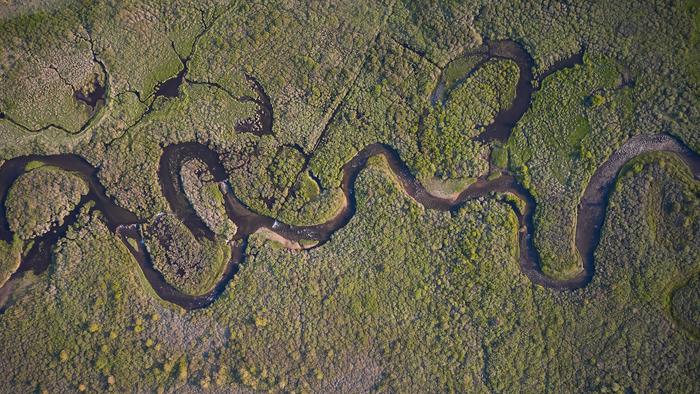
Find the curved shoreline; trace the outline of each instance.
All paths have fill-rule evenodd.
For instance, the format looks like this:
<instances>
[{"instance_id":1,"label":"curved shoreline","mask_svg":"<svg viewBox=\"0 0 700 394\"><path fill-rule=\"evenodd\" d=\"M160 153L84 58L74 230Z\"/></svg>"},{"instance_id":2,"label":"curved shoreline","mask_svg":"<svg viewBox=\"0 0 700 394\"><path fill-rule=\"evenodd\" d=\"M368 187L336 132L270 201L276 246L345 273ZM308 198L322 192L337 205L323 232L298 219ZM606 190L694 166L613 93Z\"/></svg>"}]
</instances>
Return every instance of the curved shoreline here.
<instances>
[{"instance_id":1,"label":"curved shoreline","mask_svg":"<svg viewBox=\"0 0 700 394\"><path fill-rule=\"evenodd\" d=\"M628 162L643 153L655 151L672 152L679 155L688 165L696 178L700 175L700 156L672 137L665 135L641 136L631 138L596 170L584 193L577 214L576 245L584 264L583 270L575 277L564 280L553 279L542 273L539 255L533 243L533 214L536 208L535 200L513 175L507 173L491 181L480 178L454 199L445 199L433 196L415 179L396 151L389 146L380 144L369 145L343 166L343 178L341 188L347 201L346 205L331 221L311 226L291 226L251 211L229 192L224 195L227 214L240 227L232 247L232 257L214 288L203 295L188 295L175 290L152 265L138 230L139 221L134 214L120 207L106 196L96 177L96 169L76 155L28 156L9 160L0 167L0 182L16 179L29 161L38 160L63 169L80 173L90 186L90 192L83 202L95 200L95 209L102 211L107 225L121 240L139 264L146 278L160 298L179 305L188 310L207 306L221 294L244 260L248 236L264 229L272 229L277 235L297 244L304 239L318 241L310 249L322 245L351 220L356 211L355 182L370 157L381 155L386 158L390 169L399 181L404 192L427 209L457 211L468 201L497 192L513 194L525 203L523 212L513 207L519 223L519 262L521 270L533 283L557 290L572 290L586 286L592 279L594 272L594 252L599 240L607 204L607 198L621 168ZM184 143L165 147L158 175L163 192L172 210L196 236L210 238L214 236L189 205L179 180L179 168L187 159L195 157L205 162L217 181L225 182L230 190L226 175L216 153L204 145L196 143ZM81 203L60 227L37 238L34 246L13 276L30 269L38 273L44 271L51 261L51 246L77 218ZM11 236L4 213L0 219L2 240L10 240ZM0 183L0 196L4 203L10 183ZM128 238L137 240L138 249L128 242Z\"/></svg>"},{"instance_id":2,"label":"curved shoreline","mask_svg":"<svg viewBox=\"0 0 700 394\"><path fill-rule=\"evenodd\" d=\"M259 232L272 232L294 249L310 240L316 242L305 249L318 247L329 241L334 233L349 223L356 211L355 181L371 156L381 155L386 158L390 169L399 181L404 192L427 209L457 211L468 201L496 192L511 193L525 203L522 212L510 202L518 219L519 264L522 272L535 284L558 290L572 290L587 286L594 274L594 252L599 242L607 206L607 200L620 170L627 162L640 154L652 151L665 151L677 153L690 168L696 178L700 175L700 156L673 137L666 135L641 135L629 139L600 166L591 178L581 198L577 213L575 244L583 262L583 269L574 277L562 280L549 277L542 272L540 258L533 242L535 202L530 193L508 172L493 180L478 178L455 198L440 198L430 193L413 175L396 150L385 144L372 144L361 150L341 168L343 175L340 187L346 202L335 216L327 222L309 226L292 226L252 211L236 198L218 154L205 145L193 142L169 145L163 149L158 170L158 180L163 194L171 209L196 237L213 239L215 235L195 212L183 190L180 169L187 160L196 158L204 162L224 193L224 204L228 216L239 228L231 245L231 258L213 289L203 295L190 295L179 292L153 266L138 228L142 222L135 214L120 206L107 196L104 186L98 180L97 169L80 156L71 154L45 156L35 155L19 157L5 161L0 168L0 240L11 241L12 236L5 214L5 201L11 184L23 173L28 162L36 160L79 174L89 184L89 192L61 225L38 237L12 277L28 270L43 272L51 263L51 247L77 219L80 208L88 201L95 201L94 209L101 211L107 225L121 240L139 264L144 275L159 297L187 309L207 307L222 293L244 260L248 237ZM520 73L513 102L498 113L494 121L476 140L483 143L507 140L513 128L530 106L531 97L546 76L558 70L580 64L583 59L583 51L558 62L535 79L532 72L532 59L520 45L511 41L492 41L485 52L489 57L511 59L518 65ZM272 109L261 85L255 87L262 96L263 130L271 133ZM136 240L135 247L128 240Z\"/></svg>"},{"instance_id":3,"label":"curved shoreline","mask_svg":"<svg viewBox=\"0 0 700 394\"><path fill-rule=\"evenodd\" d=\"M618 149L595 171L579 201L577 209L577 217L575 235L576 248L583 262L583 273L587 273L585 280L590 281L594 271L594 254L599 242L607 210L608 200L620 170L630 161L642 154L652 152L669 152L677 154L686 164L696 180L700 177L700 155L673 137L663 134L654 135L638 135L629 139Z\"/></svg>"}]
</instances>

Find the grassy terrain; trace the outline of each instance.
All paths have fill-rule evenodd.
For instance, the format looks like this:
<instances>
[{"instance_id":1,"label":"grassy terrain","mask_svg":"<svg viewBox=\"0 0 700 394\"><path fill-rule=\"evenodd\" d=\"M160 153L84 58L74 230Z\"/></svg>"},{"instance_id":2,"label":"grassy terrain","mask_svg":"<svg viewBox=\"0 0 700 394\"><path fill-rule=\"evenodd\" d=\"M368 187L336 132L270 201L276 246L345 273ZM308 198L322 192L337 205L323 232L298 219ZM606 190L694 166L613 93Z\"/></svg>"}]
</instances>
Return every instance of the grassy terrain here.
<instances>
[{"instance_id":1,"label":"grassy terrain","mask_svg":"<svg viewBox=\"0 0 700 394\"><path fill-rule=\"evenodd\" d=\"M211 231L229 241L235 234L237 230L236 226L227 216L224 204L224 197L221 191L218 183L213 181L212 177L204 163L197 159L186 162L183 166L180 175L186 196L197 213Z\"/></svg>"},{"instance_id":2,"label":"grassy terrain","mask_svg":"<svg viewBox=\"0 0 700 394\"><path fill-rule=\"evenodd\" d=\"M630 88L622 86L622 77L616 64L608 59L586 55L582 66L566 69L545 79L540 90L535 93L531 107L518 124L508 142L510 168L522 178L524 186L530 190L537 201L535 242L541 257L544 272L553 277L564 277L574 275L580 271L580 263L574 244L576 208L580 197L594 171L627 137L631 108ZM605 96L605 102L594 106L591 98L597 95Z\"/></svg>"},{"instance_id":3,"label":"grassy terrain","mask_svg":"<svg viewBox=\"0 0 700 394\"><path fill-rule=\"evenodd\" d=\"M48 166L41 166L21 175L12 185L8 193L5 206L8 223L11 230L21 239L28 240L44 234L54 226L62 224L65 217L71 213L81 200L82 196L88 193L88 187L86 183L79 175L64 171L56 167Z\"/></svg>"},{"instance_id":4,"label":"grassy terrain","mask_svg":"<svg viewBox=\"0 0 700 394\"><path fill-rule=\"evenodd\" d=\"M671 298L670 311L678 326L687 331L690 336L697 340L700 335L700 316L698 316L698 310L700 309L698 305L700 286L698 282L698 275L690 279L687 284L677 289L672 293Z\"/></svg>"},{"instance_id":5,"label":"grassy terrain","mask_svg":"<svg viewBox=\"0 0 700 394\"><path fill-rule=\"evenodd\" d=\"M248 246L248 261L219 300L206 309L185 313L158 301L123 245L104 226L97 215L85 215L57 247L54 271L37 279L0 319L0 340L14 345L3 347L3 386L23 390L77 390L83 385L89 390L222 389L286 390L295 388L311 390L394 391L410 386L419 391L514 390L541 391L551 384L568 392L619 388L637 391L691 387L698 343L667 319L664 290L687 280L684 275L697 270L698 245L689 242L685 251L672 247L677 233L654 231L644 213L658 213L658 205L696 188L681 168L652 163L618 182L598 257L597 273L592 284L581 292L561 294L533 286L519 270L516 259L516 220L508 205L491 198L471 202L453 215L425 210L402 193L381 160L374 160L358 181L358 214L327 244L310 252L283 250L254 237ZM675 217L662 215L659 224L674 228ZM636 193L642 186L653 188L645 194ZM26 359L32 360L32 368L23 368Z\"/></svg>"},{"instance_id":6,"label":"grassy terrain","mask_svg":"<svg viewBox=\"0 0 700 394\"><path fill-rule=\"evenodd\" d=\"M16 235L11 242L4 241L0 241L0 286L4 285L19 266L21 262L21 258L23 243Z\"/></svg>"},{"instance_id":7,"label":"grassy terrain","mask_svg":"<svg viewBox=\"0 0 700 394\"><path fill-rule=\"evenodd\" d=\"M217 238L212 240L196 238L188 228L172 214L163 214L155 217L153 221L145 227L145 243L149 254L155 268L162 273L168 283L184 293L194 295L204 294L213 288L218 281L231 256L231 250L226 240Z\"/></svg>"},{"instance_id":8,"label":"grassy terrain","mask_svg":"<svg viewBox=\"0 0 700 394\"><path fill-rule=\"evenodd\" d=\"M98 178L115 202L139 215L154 265L174 287L191 294L203 294L215 283L228 259L231 224L221 214L219 189L205 177L186 175L185 191L198 214L219 236L213 241L197 238L170 211L156 176L164 146L195 140L218 151L235 195L253 210L291 224L319 224L334 216L344 202L340 186L343 165L368 144L383 143L395 148L411 172L437 193L452 194L478 176L499 174L495 167L515 173L537 201L534 238L546 275L561 279L581 270L573 241L577 203L595 169L628 138L639 133L670 133L700 152L700 113L697 57L699 8L696 1L658 4L622 2L537 4L530 2L435 1L325 2L72 2L0 4L0 161L27 154L77 153L98 168ZM560 292L533 285L518 267L518 225L512 196L484 196L452 212L429 211L404 194L382 159L374 158L356 181L357 214L324 245L307 251L286 249L258 234L249 238L244 263L222 295L204 309L186 311L159 299L123 243L109 230L99 212L83 206L78 221L54 247L50 268L39 276L28 273L9 282L12 293L0 295L0 392L184 391L507 392L693 392L698 390L698 274L700 270L699 184L675 155L650 153L625 167L610 198L591 283L580 291ZM24 246L73 209L86 189L81 178L40 165L16 180L4 205L15 240L0 243L0 284L17 269ZM473 68L483 58L471 55L486 42L501 39L515 40L531 55L536 76L558 61L584 49L584 63L547 76L506 144L486 144L473 140L513 98L519 69L509 60L492 60ZM272 104L272 134L237 132L236 125L258 115L260 95L246 76L257 79ZM94 113L74 92L90 93L95 81L107 87L105 107ZM186 69L177 97L156 96L159 85ZM441 83L445 84L443 101L432 97Z\"/></svg>"}]
</instances>

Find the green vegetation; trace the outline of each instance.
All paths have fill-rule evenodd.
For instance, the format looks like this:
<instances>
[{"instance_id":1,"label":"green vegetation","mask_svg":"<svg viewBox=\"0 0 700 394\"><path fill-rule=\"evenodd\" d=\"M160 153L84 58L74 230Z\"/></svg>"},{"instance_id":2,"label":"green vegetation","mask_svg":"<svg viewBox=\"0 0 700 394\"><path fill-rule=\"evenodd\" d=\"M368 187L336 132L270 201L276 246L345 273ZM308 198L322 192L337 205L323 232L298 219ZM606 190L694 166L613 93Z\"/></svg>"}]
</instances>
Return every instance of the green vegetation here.
<instances>
[{"instance_id":1,"label":"green vegetation","mask_svg":"<svg viewBox=\"0 0 700 394\"><path fill-rule=\"evenodd\" d=\"M222 214L222 191L196 160L187 164L180 175L193 210L217 236L212 241L191 231L169 210L157 178L164 146L195 140L218 152L234 194L252 210L292 225L326 223L346 202L340 187L344 165L368 144L383 143L396 150L412 174L437 194L453 196L475 178L513 172L535 198L534 239L546 275L564 279L581 271L574 243L577 205L595 170L628 138L641 133L670 133L700 152L700 105L699 82L700 8L696 0L667 3L636 2L562 3L409 0L363 1L211 2L169 1L90 2L69 0L60 2L12 2L0 6L0 163L21 155L77 153L93 165L108 197L138 216L152 263L173 287L189 294L206 294L219 279L230 258L235 225ZM258 233L249 238L239 270L212 305L189 312L160 299L127 249L92 205L76 209L87 188L82 178L33 161L10 188L5 207L13 241L0 243L0 284L12 275L34 239L76 211L79 219L53 247L48 271L15 275L0 292L0 389L9 392L197 392L201 391L362 392L698 392L698 274L700 270L700 185L675 155L660 153L641 156L624 168L610 197L590 283L584 289L560 292L534 285L518 266L518 223L513 207L523 210L523 202L509 193L483 196L449 212L426 209L404 194L382 158L372 158L355 183L356 214L322 246L292 251ZM513 40L531 54L536 77L560 60L584 51L584 64L557 71L538 82L529 107L507 142L481 143L475 139L513 99L519 70L512 61L476 55L489 40ZM236 125L258 116L260 96L246 75L258 81L272 105L272 133L261 135L236 130ZM180 73L185 73L175 97L155 95L160 86ZM78 98L95 92L105 86L105 103L94 108Z\"/></svg>"},{"instance_id":2,"label":"green vegetation","mask_svg":"<svg viewBox=\"0 0 700 394\"><path fill-rule=\"evenodd\" d=\"M453 199L459 196L460 193L473 183L475 179L471 178L460 178L444 180L437 178L431 178L427 179L423 179L421 182L431 194L442 198Z\"/></svg>"},{"instance_id":3,"label":"green vegetation","mask_svg":"<svg viewBox=\"0 0 700 394\"><path fill-rule=\"evenodd\" d=\"M54 272L40 277L0 319L0 340L15 344L0 349L4 371L2 385L20 390L76 390L81 384L91 390L133 390L222 389L288 390L297 387L315 391L339 389L395 391L410 386L422 391L514 390L543 391L547 385L545 377L557 380L557 387L567 391L589 391L622 387L635 391L692 388L697 344L666 320L662 288L698 268L698 246L688 241L686 251L658 248L656 243L672 245L677 233L652 232L643 213L659 212L652 192L638 193L640 183L660 192L683 195L690 184L684 167L645 165L638 173L621 178L611 200L610 220L606 222L594 281L585 290L562 295L534 286L519 272L515 239L517 224L509 206L494 199L482 199L468 203L453 215L424 209L405 196L381 160L372 160L357 182L358 211L351 224L338 232L328 244L308 252L287 251L253 236L249 243L247 261L223 295L210 308L183 313L158 301L123 245L105 228L97 213L83 216L57 248ZM658 218L671 228L676 219L663 215ZM23 368L30 359L32 368Z\"/></svg>"},{"instance_id":4,"label":"green vegetation","mask_svg":"<svg viewBox=\"0 0 700 394\"><path fill-rule=\"evenodd\" d=\"M491 60L480 67L457 88L451 91L445 105L445 109L450 115L459 117L457 121L451 119L446 122L454 127L460 125L468 129L470 124L480 128L491 123L498 112L508 107L515 96L515 89L518 78L518 69L516 64L509 60Z\"/></svg>"},{"instance_id":5,"label":"green vegetation","mask_svg":"<svg viewBox=\"0 0 700 394\"><path fill-rule=\"evenodd\" d=\"M22 240L29 240L44 234L54 226L61 225L66 216L73 211L80 201L83 195L88 194L88 186L79 176L48 165L33 169L20 176L10 188L5 204L8 222L11 230Z\"/></svg>"},{"instance_id":6,"label":"green vegetation","mask_svg":"<svg viewBox=\"0 0 700 394\"><path fill-rule=\"evenodd\" d=\"M37 168L41 167L45 165L43 162L39 161L32 161L28 163L27 163L25 167L25 171L30 171Z\"/></svg>"},{"instance_id":7,"label":"green vegetation","mask_svg":"<svg viewBox=\"0 0 700 394\"><path fill-rule=\"evenodd\" d=\"M574 245L576 209L580 196L597 167L627 138L625 125L630 123L630 88L621 87L621 77L617 64L604 58L585 55L583 65L557 72L543 81L541 89L534 95L532 104L515 129L507 144L510 160L509 165L512 171L521 176L524 186L530 190L537 202L537 210L535 214L535 244L541 256L543 271L553 277L565 277L575 275L581 270L579 258ZM589 98L595 94L605 94L606 102L598 106L589 105Z\"/></svg>"},{"instance_id":8,"label":"green vegetation","mask_svg":"<svg viewBox=\"0 0 700 394\"><path fill-rule=\"evenodd\" d=\"M55 125L69 132L77 132L87 121L91 114L91 108L83 102L74 98L76 90L89 94L94 88L94 82L105 83L100 67L93 59L90 45L85 30L74 30L75 26L79 25L78 16L69 9L62 8L51 12L39 12L1 21L0 26L0 46L4 48L4 55L0 61L0 67L3 71L3 83L0 92L0 110L8 118L30 130L44 129L50 124Z\"/></svg>"},{"instance_id":9,"label":"green vegetation","mask_svg":"<svg viewBox=\"0 0 700 394\"><path fill-rule=\"evenodd\" d=\"M697 340L700 336L700 276L696 275L684 286L676 290L672 294L670 307L672 316L680 327L684 329L693 337Z\"/></svg>"},{"instance_id":10,"label":"green vegetation","mask_svg":"<svg viewBox=\"0 0 700 394\"><path fill-rule=\"evenodd\" d=\"M228 218L224 204L224 198L218 182L214 182L213 179L206 166L201 160L195 159L183 164L181 171L181 178L184 190L188 198L198 215L202 219L212 232L228 241L232 239L237 230L236 225Z\"/></svg>"},{"instance_id":11,"label":"green vegetation","mask_svg":"<svg viewBox=\"0 0 700 394\"><path fill-rule=\"evenodd\" d=\"M486 125L492 123L497 112L508 107L515 96L515 88L518 78L518 67L510 60L495 60L488 62L478 69L457 88L450 92L444 106L432 108L427 116L423 120L423 128L418 140L421 153L427 162L427 168L418 167L419 177L435 176L441 179L478 176L485 171L485 160L478 161L482 166L475 165L474 159L484 155L484 147L476 142L472 142L471 138L484 131Z\"/></svg>"},{"instance_id":12,"label":"green vegetation","mask_svg":"<svg viewBox=\"0 0 700 394\"><path fill-rule=\"evenodd\" d=\"M452 178L474 178L487 172L488 147L470 139L481 132L493 119L496 112L509 105L514 96L519 71L512 61L500 60L489 61L469 75L464 75L461 84L448 92L444 104L433 105L429 96L437 85L441 70L429 61L403 46L390 36L379 35L377 48L370 53L364 70L337 117L337 121L331 124L310 164L311 170L321 181L323 186L338 186L340 179L339 168L364 146L378 142L389 144L396 148L418 178L427 182L433 177L445 180Z\"/></svg>"},{"instance_id":13,"label":"green vegetation","mask_svg":"<svg viewBox=\"0 0 700 394\"><path fill-rule=\"evenodd\" d=\"M224 240L197 239L184 224L171 214L158 214L144 230L147 249L155 268L162 273L167 282L177 289L187 294L197 295L207 293L218 281L231 256L230 245Z\"/></svg>"},{"instance_id":14,"label":"green vegetation","mask_svg":"<svg viewBox=\"0 0 700 394\"><path fill-rule=\"evenodd\" d=\"M491 161L493 165L499 168L504 169L508 167L508 150L499 144L496 144L493 148L491 152Z\"/></svg>"},{"instance_id":15,"label":"green vegetation","mask_svg":"<svg viewBox=\"0 0 700 394\"><path fill-rule=\"evenodd\" d=\"M686 51L686 65L688 68L688 72L696 84L700 82L700 67L697 66L700 61L700 1L696 0L688 0L686 3L686 9L692 21L690 31L688 43Z\"/></svg>"},{"instance_id":16,"label":"green vegetation","mask_svg":"<svg viewBox=\"0 0 700 394\"><path fill-rule=\"evenodd\" d=\"M460 57L451 62L443 71L443 81L445 86L445 90L450 91L458 86L461 80L463 80L467 74L477 66L479 62L485 60L485 55L472 55L470 56Z\"/></svg>"},{"instance_id":17,"label":"green vegetation","mask_svg":"<svg viewBox=\"0 0 700 394\"><path fill-rule=\"evenodd\" d=\"M21 262L21 256L23 243L16 235L11 242L0 241L0 287L6 284L6 283L11 276L17 269Z\"/></svg>"}]
</instances>

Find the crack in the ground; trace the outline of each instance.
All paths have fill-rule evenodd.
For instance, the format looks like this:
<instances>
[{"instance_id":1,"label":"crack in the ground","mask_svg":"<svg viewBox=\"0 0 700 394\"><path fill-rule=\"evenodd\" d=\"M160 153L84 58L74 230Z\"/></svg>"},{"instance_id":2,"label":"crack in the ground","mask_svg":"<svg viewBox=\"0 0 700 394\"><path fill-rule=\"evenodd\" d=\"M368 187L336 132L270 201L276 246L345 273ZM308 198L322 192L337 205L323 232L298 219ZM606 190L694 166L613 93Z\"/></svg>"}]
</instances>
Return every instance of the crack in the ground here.
<instances>
[{"instance_id":1,"label":"crack in the ground","mask_svg":"<svg viewBox=\"0 0 700 394\"><path fill-rule=\"evenodd\" d=\"M101 70L103 83L100 85L97 75L93 83L93 92L86 94L79 90L76 90L74 97L78 100L83 102L87 105L91 107L93 112L87 122L84 124L83 129L87 129L98 117L99 110L106 107L110 98L110 76L108 70L104 61L99 58L95 47L95 43L91 31L91 27L86 24L82 26L88 37L83 37L79 34L75 34L75 37L85 40L89 45L93 63L97 64L99 69ZM102 105L100 107L100 100Z\"/></svg>"},{"instance_id":2,"label":"crack in the ground","mask_svg":"<svg viewBox=\"0 0 700 394\"><path fill-rule=\"evenodd\" d=\"M86 26L83 26L88 36L87 38L80 35L79 33L73 32L74 37L86 41L89 45L93 63L97 64L102 72L104 81L103 85L99 85L99 78L95 77L93 93L84 94L81 89L77 89L67 80L63 76L55 65L49 65L48 68L55 71L61 81L72 89L74 93L73 98L91 108L91 112L89 117L77 131L73 131L56 123L52 122L38 128L32 128L26 125L10 116L4 111L0 110L0 120L4 120L27 132L34 133L39 133L52 128L59 130L71 135L79 135L89 128L99 116L100 109L106 106L109 94L109 75L105 64L97 57L90 31ZM102 101L100 108L97 108L100 101Z\"/></svg>"},{"instance_id":3,"label":"crack in the ground","mask_svg":"<svg viewBox=\"0 0 700 394\"><path fill-rule=\"evenodd\" d=\"M159 83L154 87L154 92L150 95L157 97L161 96L173 98L179 96L179 87L185 80L185 78L189 70L188 65L189 62L195 54L198 44L201 39L210 29L215 23L218 18L217 16L208 24L205 17L205 11L201 9L197 9L200 13L200 22L202 26L201 30L196 34L192 42L189 53L188 55L184 57L179 53L173 40L170 40L172 50L176 55L182 65L182 69L174 76L166 80Z\"/></svg>"},{"instance_id":4,"label":"crack in the ground","mask_svg":"<svg viewBox=\"0 0 700 394\"><path fill-rule=\"evenodd\" d=\"M125 128L123 132L109 141L105 143L105 148L109 147L122 138L132 129L140 124L150 114L155 110L154 105L158 97L174 98L179 96L179 88L184 81L193 84L201 84L216 87L224 91L235 99L239 98L217 83L195 81L186 77L189 70L188 64L196 52L198 44L202 37L207 33L220 17L226 14L225 12L215 15L211 21L207 23L205 15L206 11L196 7L200 14L200 22L202 26L201 30L197 33L192 42L188 56L183 57L176 48L175 43L172 39L170 41L172 50L176 55L182 65L182 69L174 76L168 79L159 82L153 87L153 91L147 96L143 98L141 93L135 89L130 89L120 93L117 96L127 93L133 93L142 104L146 105L146 108L135 122Z\"/></svg>"},{"instance_id":5,"label":"crack in the ground","mask_svg":"<svg viewBox=\"0 0 700 394\"><path fill-rule=\"evenodd\" d=\"M78 90L72 83L65 78L63 76L55 65L51 64L46 68L53 70L60 80L74 92Z\"/></svg>"},{"instance_id":6,"label":"crack in the ground","mask_svg":"<svg viewBox=\"0 0 700 394\"><path fill-rule=\"evenodd\" d=\"M75 135L80 134L80 131L74 132L69 130L64 127L54 123L50 123L35 129L30 128L23 124L15 120L4 112L0 112L0 120L4 120L28 132L33 133L38 133L53 128L60 130L68 134Z\"/></svg>"}]
</instances>

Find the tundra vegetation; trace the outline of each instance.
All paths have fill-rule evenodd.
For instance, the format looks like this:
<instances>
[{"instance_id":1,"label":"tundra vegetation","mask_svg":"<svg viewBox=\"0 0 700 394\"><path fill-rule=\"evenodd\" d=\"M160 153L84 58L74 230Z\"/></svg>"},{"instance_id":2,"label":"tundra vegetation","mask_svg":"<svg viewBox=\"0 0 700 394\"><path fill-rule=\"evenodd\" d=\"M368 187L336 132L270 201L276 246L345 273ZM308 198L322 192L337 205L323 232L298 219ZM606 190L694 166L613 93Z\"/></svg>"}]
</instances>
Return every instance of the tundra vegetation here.
<instances>
[{"instance_id":1,"label":"tundra vegetation","mask_svg":"<svg viewBox=\"0 0 700 394\"><path fill-rule=\"evenodd\" d=\"M180 174L184 191L197 214L211 231L227 240L231 240L237 230L236 226L227 215L224 204L224 198L220 187L220 183L214 181L205 164L200 159L193 159L184 163Z\"/></svg>"},{"instance_id":2,"label":"tundra vegetation","mask_svg":"<svg viewBox=\"0 0 700 394\"><path fill-rule=\"evenodd\" d=\"M15 235L11 241L0 241L0 286L5 285L12 275L19 267L21 263L22 250L23 242Z\"/></svg>"},{"instance_id":3,"label":"tundra vegetation","mask_svg":"<svg viewBox=\"0 0 700 394\"><path fill-rule=\"evenodd\" d=\"M137 215L151 263L173 288L190 295L209 292L229 261L236 227L224 213L222 191L196 160L187 163L179 174L189 203L215 236L211 239L192 232L170 209L159 184L158 169L164 146L196 140L218 153L234 195L252 210L295 226L322 223L333 217L346 202L340 187L345 163L367 145L380 142L396 150L413 175L438 195L453 195L477 179L512 172L535 199L534 240L545 275L565 280L582 270L574 243L578 200L596 169L627 139L638 134L670 133L696 152L700 151L700 6L696 0L660 4L623 2L557 3L404 0L303 2L78 2L11 2L0 7L0 162L28 154L77 153L94 166L108 197ZM518 221L512 206L523 202L510 195L485 195L447 213L425 208L406 195L381 158L372 158L355 183L356 213L327 243L309 250L289 250L259 234L251 236L244 248L243 264L218 298L204 309L186 310L159 298L128 249L94 206L79 203L89 189L80 176L38 163L12 183L3 206L13 238L0 241L0 335L0 392L117 391L361 391L698 392L698 274L700 270L700 183L675 154L656 153L639 156L622 170L610 195L590 284L574 292L535 286L519 268ZM505 141L483 142L478 138L499 112L513 104L521 74L514 61L485 56L484 46L495 40L513 40L529 54L536 85L527 110ZM35 239L73 212L78 218L52 248L49 270L15 273ZM554 64L582 52L582 62L545 75ZM261 115L269 103L271 127L264 130Z\"/></svg>"},{"instance_id":4,"label":"tundra vegetation","mask_svg":"<svg viewBox=\"0 0 700 394\"><path fill-rule=\"evenodd\" d=\"M219 278L225 266L229 262L231 255L231 250L225 239L214 239L198 238L173 214L159 214L144 229L146 246L154 267L163 274L167 282L186 294L204 294L212 288Z\"/></svg>"},{"instance_id":5,"label":"tundra vegetation","mask_svg":"<svg viewBox=\"0 0 700 394\"><path fill-rule=\"evenodd\" d=\"M580 197L594 171L628 136L626 127L632 114L632 105L629 88L624 82L618 64L604 59L594 59L587 54L582 65L556 73L543 81L542 86L534 95L531 106L516 127L508 143L510 162L510 168L522 178L523 185L531 191L537 202L535 241L543 261L543 270L553 276L565 276L575 274L580 270L579 258L573 244L575 228L576 207ZM597 102L595 97L602 97Z\"/></svg>"},{"instance_id":6,"label":"tundra vegetation","mask_svg":"<svg viewBox=\"0 0 700 394\"><path fill-rule=\"evenodd\" d=\"M53 227L63 224L63 220L72 212L81 200L82 196L88 194L88 186L80 176L51 166L39 166L19 176L9 189L5 203L5 207L9 229L22 240L28 241L44 234Z\"/></svg>"}]
</instances>

